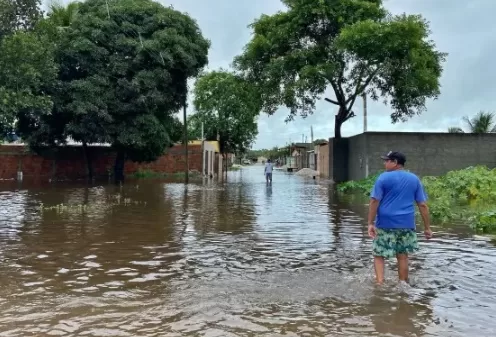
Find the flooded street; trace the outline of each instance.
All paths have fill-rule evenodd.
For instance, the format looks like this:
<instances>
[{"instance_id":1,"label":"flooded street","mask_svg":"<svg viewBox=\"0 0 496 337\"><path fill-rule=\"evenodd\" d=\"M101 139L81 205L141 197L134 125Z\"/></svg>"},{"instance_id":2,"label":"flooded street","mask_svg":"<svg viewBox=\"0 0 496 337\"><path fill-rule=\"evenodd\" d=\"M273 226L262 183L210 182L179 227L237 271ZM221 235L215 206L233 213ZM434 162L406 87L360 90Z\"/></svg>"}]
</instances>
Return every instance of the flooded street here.
<instances>
[{"instance_id":1,"label":"flooded street","mask_svg":"<svg viewBox=\"0 0 496 337\"><path fill-rule=\"evenodd\" d=\"M83 185L18 186L13 182L2 182L0 186L0 336L338 336L496 336L496 245L471 234L467 227L434 228L435 238L427 243L420 235L421 251L412 259L411 285L398 285L395 267L388 266L386 286L379 288L374 285L370 242L366 232L366 207L363 203L353 204L338 200L328 185L275 170L273 187L266 187L261 166L229 173L229 183L220 184L210 181L188 185L144 180L126 183L124 187L105 185L88 188Z\"/></svg>"}]
</instances>

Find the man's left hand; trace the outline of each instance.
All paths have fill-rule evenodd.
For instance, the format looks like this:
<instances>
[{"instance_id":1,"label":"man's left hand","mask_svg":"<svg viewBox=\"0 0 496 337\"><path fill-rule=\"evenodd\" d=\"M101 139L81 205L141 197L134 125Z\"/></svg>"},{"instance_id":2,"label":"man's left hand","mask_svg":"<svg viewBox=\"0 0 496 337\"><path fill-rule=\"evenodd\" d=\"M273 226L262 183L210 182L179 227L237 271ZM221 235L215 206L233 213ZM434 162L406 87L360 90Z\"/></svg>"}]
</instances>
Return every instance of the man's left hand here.
<instances>
[{"instance_id":1,"label":"man's left hand","mask_svg":"<svg viewBox=\"0 0 496 337\"><path fill-rule=\"evenodd\" d=\"M371 238L375 238L377 234L375 225L373 224L369 224L368 227L368 234Z\"/></svg>"}]
</instances>

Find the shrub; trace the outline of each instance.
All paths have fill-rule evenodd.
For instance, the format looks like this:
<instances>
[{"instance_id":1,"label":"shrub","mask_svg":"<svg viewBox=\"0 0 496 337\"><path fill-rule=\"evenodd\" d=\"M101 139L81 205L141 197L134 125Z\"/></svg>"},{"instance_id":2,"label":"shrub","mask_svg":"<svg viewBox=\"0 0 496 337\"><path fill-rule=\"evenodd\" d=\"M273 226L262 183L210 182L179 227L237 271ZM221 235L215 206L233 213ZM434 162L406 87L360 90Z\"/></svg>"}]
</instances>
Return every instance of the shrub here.
<instances>
[{"instance_id":1,"label":"shrub","mask_svg":"<svg viewBox=\"0 0 496 337\"><path fill-rule=\"evenodd\" d=\"M427 176L422 178L422 182L429 198L429 203L431 216L434 221L442 223L455 220L468 221L476 231L486 233L491 232L496 232L496 207L492 205L496 202L496 169L491 170L484 166L477 166L468 168L461 170L451 171L444 175L437 177ZM358 191L368 196L369 195L375 181L380 173L362 180L346 182L338 185L338 191L342 193L353 191Z\"/></svg>"}]
</instances>

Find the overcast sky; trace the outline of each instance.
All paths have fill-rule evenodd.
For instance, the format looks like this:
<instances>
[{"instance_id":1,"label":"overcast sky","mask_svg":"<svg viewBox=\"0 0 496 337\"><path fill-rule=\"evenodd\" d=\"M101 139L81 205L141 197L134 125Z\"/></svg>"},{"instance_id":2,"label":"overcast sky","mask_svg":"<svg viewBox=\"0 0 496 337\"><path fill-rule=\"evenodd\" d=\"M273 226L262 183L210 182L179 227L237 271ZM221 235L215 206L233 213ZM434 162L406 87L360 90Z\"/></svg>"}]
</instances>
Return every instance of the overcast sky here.
<instances>
[{"instance_id":1,"label":"overcast sky","mask_svg":"<svg viewBox=\"0 0 496 337\"><path fill-rule=\"evenodd\" d=\"M369 101L368 108L368 131L445 131L450 126L463 126L461 120L462 116L475 114L480 110L496 110L496 67L493 61L496 50L496 35L492 32L496 26L493 22L496 9L496 0L386 0L386 7L393 13L421 14L429 21L433 39L436 43L439 50L449 53L441 81L441 95L438 100L429 102L427 112L406 122L394 125L390 123L389 108L382 104ZM271 14L284 9L279 0L159 0L165 5L173 5L175 9L186 12L196 19L205 37L211 40L212 44L209 55L209 69L228 68L234 56L242 52L243 47L250 39L251 31L247 26L262 14ZM336 107L322 100L313 115L305 119L299 117L287 124L283 122L288 113L282 108L272 116L261 115L259 119L259 134L254 149L285 145L290 141L301 141L303 133L310 139L310 126L314 128L314 139L332 137L334 130L334 118ZM355 110L358 116L346 122L343 126L343 136L348 136L362 132L363 128L362 106L360 101Z\"/></svg>"}]
</instances>

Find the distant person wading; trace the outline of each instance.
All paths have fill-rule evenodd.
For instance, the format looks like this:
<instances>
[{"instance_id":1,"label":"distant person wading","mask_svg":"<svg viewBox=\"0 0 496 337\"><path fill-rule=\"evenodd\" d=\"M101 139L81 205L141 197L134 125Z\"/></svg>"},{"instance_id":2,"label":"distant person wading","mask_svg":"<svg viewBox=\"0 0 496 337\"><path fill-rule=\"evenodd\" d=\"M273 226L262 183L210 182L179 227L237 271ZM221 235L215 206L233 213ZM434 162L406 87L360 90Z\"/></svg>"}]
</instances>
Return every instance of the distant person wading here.
<instances>
[{"instance_id":1,"label":"distant person wading","mask_svg":"<svg viewBox=\"0 0 496 337\"><path fill-rule=\"evenodd\" d=\"M408 254L418 250L417 236L416 231L414 202L416 203L423 220L425 237L429 239L433 236L430 228L429 211L426 203L427 199L420 179L414 174L403 170L407 158L402 153L390 151L387 155L381 157L384 161L386 171L378 177L372 190L368 218L368 234L373 240L373 246L374 264L377 283L382 284L384 280L384 259L396 256L400 281L408 281Z\"/></svg>"},{"instance_id":2,"label":"distant person wading","mask_svg":"<svg viewBox=\"0 0 496 337\"><path fill-rule=\"evenodd\" d=\"M265 165L264 171L265 179L266 177L266 182L267 184L271 184L272 183L272 179L273 165L270 159L268 159Z\"/></svg>"}]
</instances>

